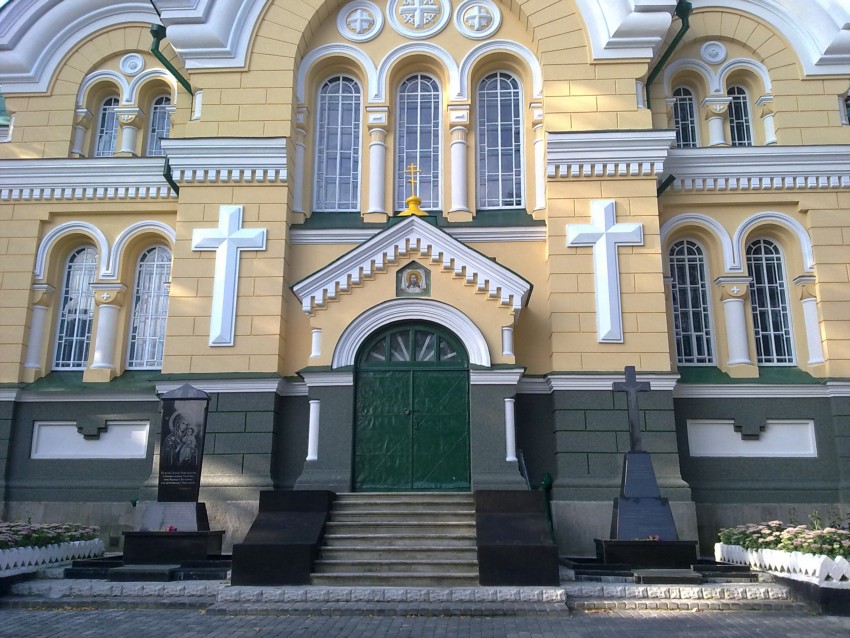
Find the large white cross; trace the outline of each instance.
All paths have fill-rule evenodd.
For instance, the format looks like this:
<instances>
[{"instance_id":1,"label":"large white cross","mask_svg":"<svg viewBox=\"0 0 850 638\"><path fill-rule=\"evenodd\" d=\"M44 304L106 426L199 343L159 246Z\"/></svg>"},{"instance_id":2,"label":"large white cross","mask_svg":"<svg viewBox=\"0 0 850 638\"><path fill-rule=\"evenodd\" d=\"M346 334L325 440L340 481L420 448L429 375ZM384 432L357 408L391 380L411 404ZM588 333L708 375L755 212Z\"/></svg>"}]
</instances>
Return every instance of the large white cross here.
<instances>
[{"instance_id":1,"label":"large white cross","mask_svg":"<svg viewBox=\"0 0 850 638\"><path fill-rule=\"evenodd\" d=\"M616 223L614 200L593 200L591 204L591 224L567 225L567 246L593 246L593 252L598 342L623 343L623 333L618 258L618 245L643 245L643 225L638 223Z\"/></svg>"},{"instance_id":2,"label":"large white cross","mask_svg":"<svg viewBox=\"0 0 850 638\"><path fill-rule=\"evenodd\" d=\"M433 20L439 10L432 0L407 0L399 10L399 14L404 17L406 22L412 23L415 28L421 28Z\"/></svg>"},{"instance_id":3,"label":"large white cross","mask_svg":"<svg viewBox=\"0 0 850 638\"><path fill-rule=\"evenodd\" d=\"M215 228L197 229L193 230L192 249L198 251L216 250L212 303L210 321L209 346L230 346L234 344L234 334L240 254L242 250L266 250L266 229L241 229L243 206L223 205L220 208L219 226Z\"/></svg>"}]
</instances>

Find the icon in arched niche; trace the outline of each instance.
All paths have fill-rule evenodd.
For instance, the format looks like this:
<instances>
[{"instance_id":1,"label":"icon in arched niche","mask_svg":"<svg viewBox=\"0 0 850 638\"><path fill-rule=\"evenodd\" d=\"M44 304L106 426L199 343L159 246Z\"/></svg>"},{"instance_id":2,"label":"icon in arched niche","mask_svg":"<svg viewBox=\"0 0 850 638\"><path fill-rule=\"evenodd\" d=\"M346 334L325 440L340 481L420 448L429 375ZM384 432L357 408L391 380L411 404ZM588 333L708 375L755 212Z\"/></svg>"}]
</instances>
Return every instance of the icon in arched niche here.
<instances>
[{"instance_id":1,"label":"icon in arched niche","mask_svg":"<svg viewBox=\"0 0 850 638\"><path fill-rule=\"evenodd\" d=\"M431 271L416 262L412 262L398 271L396 283L396 293L397 297L430 297L431 291Z\"/></svg>"}]
</instances>

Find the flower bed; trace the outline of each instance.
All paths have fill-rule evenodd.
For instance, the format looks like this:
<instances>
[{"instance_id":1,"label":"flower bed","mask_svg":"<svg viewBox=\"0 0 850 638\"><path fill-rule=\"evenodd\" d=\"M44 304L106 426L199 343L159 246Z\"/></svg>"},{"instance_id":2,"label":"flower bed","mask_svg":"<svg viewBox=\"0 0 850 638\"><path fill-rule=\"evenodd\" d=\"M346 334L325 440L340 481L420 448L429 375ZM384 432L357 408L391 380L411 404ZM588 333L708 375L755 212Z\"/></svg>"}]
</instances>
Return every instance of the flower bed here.
<instances>
[{"instance_id":1,"label":"flower bed","mask_svg":"<svg viewBox=\"0 0 850 638\"><path fill-rule=\"evenodd\" d=\"M37 524L0 522L0 576L31 570L43 565L102 555L104 550L102 541L97 537L98 528L78 525L58 524Z\"/></svg>"}]
</instances>

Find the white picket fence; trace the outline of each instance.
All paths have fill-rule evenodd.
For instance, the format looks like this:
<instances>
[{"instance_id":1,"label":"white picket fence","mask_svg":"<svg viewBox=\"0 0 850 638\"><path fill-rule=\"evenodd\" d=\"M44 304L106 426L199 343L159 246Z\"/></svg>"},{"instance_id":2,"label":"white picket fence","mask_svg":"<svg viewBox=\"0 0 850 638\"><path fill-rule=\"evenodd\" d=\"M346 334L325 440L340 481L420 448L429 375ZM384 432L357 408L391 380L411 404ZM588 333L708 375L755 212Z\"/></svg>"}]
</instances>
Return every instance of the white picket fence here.
<instances>
[{"instance_id":1,"label":"white picket fence","mask_svg":"<svg viewBox=\"0 0 850 638\"><path fill-rule=\"evenodd\" d=\"M102 539L72 541L41 547L22 547L0 550L0 577L8 575L14 572L32 571L40 566L84 558L94 557L103 555L104 549Z\"/></svg>"},{"instance_id":2,"label":"white picket fence","mask_svg":"<svg viewBox=\"0 0 850 638\"><path fill-rule=\"evenodd\" d=\"M845 588L850 589L850 561L840 556L834 559L821 555L797 552L789 552L772 549L746 549L740 546L717 543L715 547L715 559L719 562L747 565L755 569L773 572L784 577L816 583L821 586Z\"/></svg>"}]
</instances>

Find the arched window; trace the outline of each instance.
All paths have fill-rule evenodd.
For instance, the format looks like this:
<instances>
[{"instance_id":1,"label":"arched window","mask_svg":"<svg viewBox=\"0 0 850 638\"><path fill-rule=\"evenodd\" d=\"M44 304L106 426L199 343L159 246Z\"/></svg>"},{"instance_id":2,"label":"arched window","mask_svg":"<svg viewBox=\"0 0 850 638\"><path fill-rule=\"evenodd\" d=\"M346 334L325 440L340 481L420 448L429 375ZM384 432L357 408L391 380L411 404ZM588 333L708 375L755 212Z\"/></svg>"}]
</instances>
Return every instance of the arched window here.
<instances>
[{"instance_id":1,"label":"arched window","mask_svg":"<svg viewBox=\"0 0 850 638\"><path fill-rule=\"evenodd\" d=\"M147 156L160 156L164 155L161 145L161 139L169 137L170 131L170 116L168 108L171 106L171 99L167 96L161 96L154 100L150 114L147 145Z\"/></svg>"},{"instance_id":2,"label":"arched window","mask_svg":"<svg viewBox=\"0 0 850 638\"><path fill-rule=\"evenodd\" d=\"M110 157L114 155L115 151L118 129L118 124L116 110L119 102L117 97L108 97L102 104L99 111L97 132L94 157Z\"/></svg>"},{"instance_id":3,"label":"arched window","mask_svg":"<svg viewBox=\"0 0 850 638\"><path fill-rule=\"evenodd\" d=\"M91 338L94 307L94 300L92 286L96 273L97 251L92 247L85 247L75 250L70 256L65 267L61 298L60 315L57 329L56 348L54 360L54 369L80 370L86 367Z\"/></svg>"},{"instance_id":4,"label":"arched window","mask_svg":"<svg viewBox=\"0 0 850 638\"><path fill-rule=\"evenodd\" d=\"M413 163L420 171L417 176L418 187L417 192L422 201L421 205L423 209L434 210L440 208L440 117L441 109L440 88L435 80L427 76L419 74L411 77L402 82L398 90L397 129L396 143L397 149L396 174L396 209L405 209L405 200L410 194L409 176L403 171Z\"/></svg>"},{"instance_id":5,"label":"arched window","mask_svg":"<svg viewBox=\"0 0 850 638\"><path fill-rule=\"evenodd\" d=\"M841 102L843 107L842 120L844 124L850 124L850 94L849 94L843 98Z\"/></svg>"},{"instance_id":6,"label":"arched window","mask_svg":"<svg viewBox=\"0 0 850 638\"><path fill-rule=\"evenodd\" d=\"M677 148L694 148L698 146L694 96L691 90L685 87L681 87L674 90L673 94L675 101L673 108L674 122L676 133Z\"/></svg>"},{"instance_id":7,"label":"arched window","mask_svg":"<svg viewBox=\"0 0 850 638\"><path fill-rule=\"evenodd\" d=\"M733 86L728 89L727 93L732 99L728 107L731 142L732 147L749 146L753 146L753 141L749 102L747 94L744 88L739 86Z\"/></svg>"},{"instance_id":8,"label":"arched window","mask_svg":"<svg viewBox=\"0 0 850 638\"><path fill-rule=\"evenodd\" d=\"M136 284L133 302L127 369L158 369L162 367L163 352L168 305L168 284L170 280L171 260L171 251L161 245L144 251L139 260L136 277Z\"/></svg>"},{"instance_id":9,"label":"arched window","mask_svg":"<svg viewBox=\"0 0 850 638\"><path fill-rule=\"evenodd\" d=\"M477 187L479 208L512 208L523 206L522 187L522 125L520 88L517 79L505 72L497 72L485 76L478 87L477 122L477 146L478 150Z\"/></svg>"},{"instance_id":10,"label":"arched window","mask_svg":"<svg viewBox=\"0 0 850 638\"><path fill-rule=\"evenodd\" d=\"M315 195L315 209L323 211L354 211L359 210L361 98L361 88L354 79L343 76L335 76L324 82L320 89L318 101Z\"/></svg>"},{"instance_id":11,"label":"arched window","mask_svg":"<svg viewBox=\"0 0 850 638\"><path fill-rule=\"evenodd\" d=\"M693 241L685 240L675 243L671 248L669 254L674 327L678 362L683 365L713 364L714 360L705 261L702 249Z\"/></svg>"},{"instance_id":12,"label":"arched window","mask_svg":"<svg viewBox=\"0 0 850 638\"><path fill-rule=\"evenodd\" d=\"M778 246L770 240L761 239L751 242L747 247L747 263L752 282L750 290L750 296L758 364L771 365L793 364L794 360L786 286L782 257Z\"/></svg>"}]
</instances>

